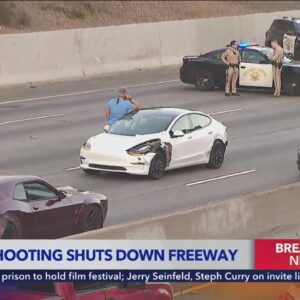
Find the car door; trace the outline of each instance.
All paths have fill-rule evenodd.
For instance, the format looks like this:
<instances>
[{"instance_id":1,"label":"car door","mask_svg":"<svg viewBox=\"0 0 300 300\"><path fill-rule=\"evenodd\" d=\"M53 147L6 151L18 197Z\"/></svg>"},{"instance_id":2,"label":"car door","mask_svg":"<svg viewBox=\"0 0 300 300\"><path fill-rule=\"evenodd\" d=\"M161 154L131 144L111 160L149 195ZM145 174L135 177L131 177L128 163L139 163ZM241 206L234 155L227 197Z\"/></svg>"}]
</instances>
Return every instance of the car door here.
<instances>
[{"instance_id":1,"label":"car door","mask_svg":"<svg viewBox=\"0 0 300 300\"><path fill-rule=\"evenodd\" d=\"M61 199L57 190L45 182L41 181L31 181L29 182L23 182L23 184L27 199L33 213L33 221L32 226L36 226L34 232L36 237L51 238L60 237L68 233L70 218L70 209L72 209L72 204L70 200L66 197Z\"/></svg>"},{"instance_id":2,"label":"car door","mask_svg":"<svg viewBox=\"0 0 300 300\"><path fill-rule=\"evenodd\" d=\"M190 116L191 120L191 124L192 128L191 133L192 138L190 144L191 149L193 153L192 154L192 161L195 163L207 163L209 159L209 154L213 144L214 140L214 136L212 127L210 125L212 120L207 116L201 114L193 113Z\"/></svg>"},{"instance_id":3,"label":"car door","mask_svg":"<svg viewBox=\"0 0 300 300\"><path fill-rule=\"evenodd\" d=\"M172 155L170 164L169 168L175 168L190 164L191 163L191 159L193 155L193 151L191 148L192 140L191 142L192 137L191 132L191 127L189 115L184 115L175 122L170 131L170 135L172 147ZM178 137L174 137L173 134L177 131L182 131L184 134L184 136Z\"/></svg>"},{"instance_id":4,"label":"car door","mask_svg":"<svg viewBox=\"0 0 300 300\"><path fill-rule=\"evenodd\" d=\"M225 77L226 65L222 62L221 57L221 56L224 52L227 49L220 49L209 53L204 57L207 59L206 64L207 69L213 74L215 85L219 87L223 87L225 82Z\"/></svg>"},{"instance_id":5,"label":"car door","mask_svg":"<svg viewBox=\"0 0 300 300\"><path fill-rule=\"evenodd\" d=\"M242 62L240 63L239 76L239 85L249 87L266 87L271 88L273 84L272 66L271 62L264 54L257 50L251 49L243 49L241 54L242 58Z\"/></svg>"}]
</instances>

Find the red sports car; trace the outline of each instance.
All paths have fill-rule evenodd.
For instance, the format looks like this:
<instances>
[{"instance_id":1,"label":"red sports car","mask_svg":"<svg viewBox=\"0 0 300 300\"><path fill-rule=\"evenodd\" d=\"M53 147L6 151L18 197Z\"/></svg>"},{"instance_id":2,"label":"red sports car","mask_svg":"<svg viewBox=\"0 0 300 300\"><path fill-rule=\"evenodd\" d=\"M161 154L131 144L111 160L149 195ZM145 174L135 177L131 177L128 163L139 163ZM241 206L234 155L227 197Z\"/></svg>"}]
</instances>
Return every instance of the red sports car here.
<instances>
[{"instance_id":1,"label":"red sports car","mask_svg":"<svg viewBox=\"0 0 300 300\"><path fill-rule=\"evenodd\" d=\"M0 283L0 300L174 300L172 286L168 283L130 283L126 284L122 283L96 282L86 282L68 283L62 282L58 283L44 282L37 282L29 283L11 283L7 285Z\"/></svg>"},{"instance_id":2,"label":"red sports car","mask_svg":"<svg viewBox=\"0 0 300 300\"><path fill-rule=\"evenodd\" d=\"M78 233L102 228L107 214L108 204L106 196L86 191L76 190L70 187L60 188L56 188L46 181L36 176L0 176L0 237L3 239L44 239L59 238Z\"/></svg>"}]
</instances>

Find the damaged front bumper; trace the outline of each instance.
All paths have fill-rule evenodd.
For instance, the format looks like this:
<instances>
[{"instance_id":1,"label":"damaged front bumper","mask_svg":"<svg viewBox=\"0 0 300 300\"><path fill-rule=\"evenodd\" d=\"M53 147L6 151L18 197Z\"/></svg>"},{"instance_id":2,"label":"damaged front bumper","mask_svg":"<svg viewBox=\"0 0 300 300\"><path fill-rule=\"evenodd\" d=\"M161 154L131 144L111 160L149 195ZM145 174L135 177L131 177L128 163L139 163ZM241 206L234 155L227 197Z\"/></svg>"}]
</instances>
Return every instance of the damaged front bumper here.
<instances>
[{"instance_id":1,"label":"damaged front bumper","mask_svg":"<svg viewBox=\"0 0 300 300\"><path fill-rule=\"evenodd\" d=\"M90 150L86 150L82 147L80 154L80 167L83 169L109 172L124 173L136 175L148 175L152 159L155 155L155 153L150 153L143 155L139 155L133 156L126 153L121 157L106 156L105 158L98 154Z\"/></svg>"}]
</instances>

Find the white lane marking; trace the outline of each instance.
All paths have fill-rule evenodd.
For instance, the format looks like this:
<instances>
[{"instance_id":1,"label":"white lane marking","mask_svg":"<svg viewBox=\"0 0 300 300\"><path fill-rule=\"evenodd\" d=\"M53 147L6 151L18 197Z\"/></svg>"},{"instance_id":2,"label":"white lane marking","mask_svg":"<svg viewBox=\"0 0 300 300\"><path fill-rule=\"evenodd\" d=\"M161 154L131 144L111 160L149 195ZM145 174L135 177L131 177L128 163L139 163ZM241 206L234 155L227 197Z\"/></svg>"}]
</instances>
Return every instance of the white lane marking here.
<instances>
[{"instance_id":1,"label":"white lane marking","mask_svg":"<svg viewBox=\"0 0 300 300\"><path fill-rule=\"evenodd\" d=\"M241 111L245 109L239 108L238 109L234 109L221 111L217 112L210 113L210 115L216 115L223 114L227 113Z\"/></svg>"},{"instance_id":2,"label":"white lane marking","mask_svg":"<svg viewBox=\"0 0 300 300\"><path fill-rule=\"evenodd\" d=\"M36 120L49 118L53 118L63 116L66 114L53 114L55 115L50 115L35 117L23 119L9 121L3 122L0 123L0 125L5 125L15 123L17 123L29 121Z\"/></svg>"},{"instance_id":3,"label":"white lane marking","mask_svg":"<svg viewBox=\"0 0 300 300\"><path fill-rule=\"evenodd\" d=\"M70 93L48 96L33 98L22 99L0 102L0 105L16 103L27 102L33 101L44 100L55 98L65 97L70 96L82 95L94 93L109 91L116 90L119 88L117 87L112 87L114 88L101 89L93 90L89 90L81 92ZM180 80L178 79L174 80L156 82L153 82L136 85L134 85L124 86L127 88L139 87L144 86L156 85L175 82Z\"/></svg>"},{"instance_id":4,"label":"white lane marking","mask_svg":"<svg viewBox=\"0 0 300 300\"><path fill-rule=\"evenodd\" d=\"M217 177L204 180L190 183L186 184L187 186L191 186L195 185L202 184L206 183L223 179L225 179L238 176L249 174L258 171L254 169L253 169L251 170L250 170L234 173L222 176Z\"/></svg>"},{"instance_id":5,"label":"white lane marking","mask_svg":"<svg viewBox=\"0 0 300 300\"><path fill-rule=\"evenodd\" d=\"M77 167L73 167L65 169L66 171L70 171L80 169L80 166L75 166Z\"/></svg>"}]
</instances>

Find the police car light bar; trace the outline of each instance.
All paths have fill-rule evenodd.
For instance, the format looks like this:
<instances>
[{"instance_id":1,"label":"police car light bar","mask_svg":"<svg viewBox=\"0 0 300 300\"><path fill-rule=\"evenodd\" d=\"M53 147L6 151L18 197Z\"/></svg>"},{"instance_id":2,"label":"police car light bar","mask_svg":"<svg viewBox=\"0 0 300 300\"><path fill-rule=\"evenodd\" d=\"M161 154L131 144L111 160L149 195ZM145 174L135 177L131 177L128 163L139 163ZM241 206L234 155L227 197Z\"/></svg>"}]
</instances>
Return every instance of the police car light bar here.
<instances>
[{"instance_id":1,"label":"police car light bar","mask_svg":"<svg viewBox=\"0 0 300 300\"><path fill-rule=\"evenodd\" d=\"M238 46L238 48L245 48L253 46L259 46L259 44L255 43L240 43Z\"/></svg>"}]
</instances>

